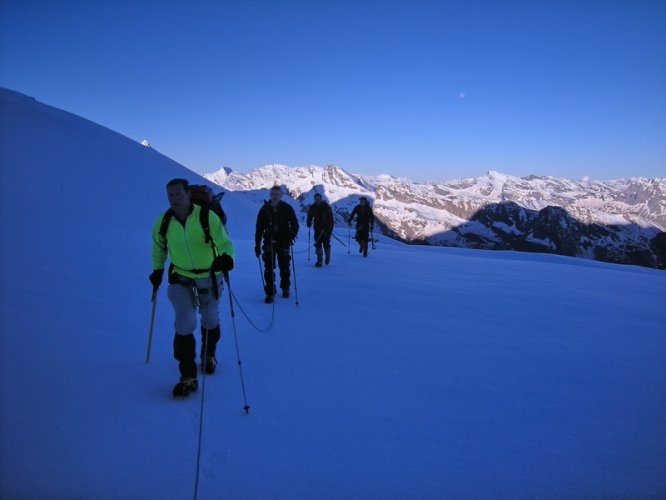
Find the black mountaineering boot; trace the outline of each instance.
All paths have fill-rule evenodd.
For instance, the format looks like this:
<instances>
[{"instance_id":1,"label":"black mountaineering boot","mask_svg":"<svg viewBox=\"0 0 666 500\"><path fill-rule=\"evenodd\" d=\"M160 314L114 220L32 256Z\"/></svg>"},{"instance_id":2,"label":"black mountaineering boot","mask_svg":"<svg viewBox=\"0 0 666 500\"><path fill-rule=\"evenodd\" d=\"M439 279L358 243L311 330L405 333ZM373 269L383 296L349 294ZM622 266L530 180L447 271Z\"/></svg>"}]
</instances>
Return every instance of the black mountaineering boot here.
<instances>
[{"instance_id":1,"label":"black mountaineering boot","mask_svg":"<svg viewBox=\"0 0 666 500\"><path fill-rule=\"evenodd\" d=\"M276 289L274 285L266 285L264 288L266 294L265 301L268 304L273 303L274 297L276 293Z\"/></svg>"},{"instance_id":2,"label":"black mountaineering boot","mask_svg":"<svg viewBox=\"0 0 666 500\"><path fill-rule=\"evenodd\" d=\"M180 381L174 386L173 391L173 398L184 398L188 396L191 392L196 392L198 388L198 383L196 378L189 378L181 377Z\"/></svg>"},{"instance_id":3,"label":"black mountaineering boot","mask_svg":"<svg viewBox=\"0 0 666 500\"><path fill-rule=\"evenodd\" d=\"M317 259L315 265L315 267L322 267L323 250L319 247L317 247L316 250Z\"/></svg>"},{"instance_id":4,"label":"black mountaineering boot","mask_svg":"<svg viewBox=\"0 0 666 500\"><path fill-rule=\"evenodd\" d=\"M181 335L175 334L173 343L174 353L174 358L179 361L180 381L174 386L173 393L174 398L180 398L185 397L191 392L198 390L197 373L197 368L195 360L195 340L193 334L185 335Z\"/></svg>"}]
</instances>

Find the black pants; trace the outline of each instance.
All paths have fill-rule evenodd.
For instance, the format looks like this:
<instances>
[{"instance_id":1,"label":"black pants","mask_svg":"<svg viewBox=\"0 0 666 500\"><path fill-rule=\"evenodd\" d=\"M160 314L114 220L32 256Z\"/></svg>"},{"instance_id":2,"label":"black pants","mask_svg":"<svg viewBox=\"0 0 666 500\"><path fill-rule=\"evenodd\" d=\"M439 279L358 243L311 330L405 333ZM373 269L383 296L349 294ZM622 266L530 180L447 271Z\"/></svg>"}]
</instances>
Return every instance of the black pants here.
<instances>
[{"instance_id":1,"label":"black pants","mask_svg":"<svg viewBox=\"0 0 666 500\"><path fill-rule=\"evenodd\" d=\"M323 252L325 252L326 256L330 256L330 250L331 246L330 243L331 237L330 233L324 232L323 230L315 228L314 232L315 246L317 258L320 262L322 260Z\"/></svg>"},{"instance_id":2,"label":"black pants","mask_svg":"<svg viewBox=\"0 0 666 500\"><path fill-rule=\"evenodd\" d=\"M361 243L365 241L366 243L369 239L369 226L366 224L359 224L356 228L355 238L357 242Z\"/></svg>"},{"instance_id":3,"label":"black pants","mask_svg":"<svg viewBox=\"0 0 666 500\"><path fill-rule=\"evenodd\" d=\"M271 242L264 242L263 247L263 253L262 258L264 265L265 293L270 296L274 296L276 291L275 284L275 274L276 262L279 269L280 277L280 288L283 290L289 290L290 286L290 266L291 262L290 247L291 246L275 242L271 246Z\"/></svg>"}]
</instances>

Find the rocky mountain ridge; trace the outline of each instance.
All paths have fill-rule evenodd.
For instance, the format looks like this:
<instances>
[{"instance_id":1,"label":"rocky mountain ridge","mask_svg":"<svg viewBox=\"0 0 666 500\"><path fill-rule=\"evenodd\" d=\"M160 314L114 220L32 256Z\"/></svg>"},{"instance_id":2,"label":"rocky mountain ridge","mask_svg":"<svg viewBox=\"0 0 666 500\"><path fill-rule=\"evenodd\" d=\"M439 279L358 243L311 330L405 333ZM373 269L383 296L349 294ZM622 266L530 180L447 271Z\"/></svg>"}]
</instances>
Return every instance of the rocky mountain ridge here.
<instances>
[{"instance_id":1,"label":"rocky mountain ridge","mask_svg":"<svg viewBox=\"0 0 666 500\"><path fill-rule=\"evenodd\" d=\"M349 173L335 165L292 168L284 165L267 165L245 173L235 172L227 168L203 176L229 190L253 192L259 196L266 195L261 192L276 184L281 185L304 211L312 203L314 192L322 193L333 207L339 223L344 224L348 214L361 196L369 197L378 220L378 226L384 234L406 242L474 248L531 251L561 254L614 262L665 268L664 233L666 226L666 178L632 178L603 181L586 178L575 180L541 176L515 177L491 171L480 177L437 182L419 183L387 175L369 176Z\"/></svg>"}]
</instances>

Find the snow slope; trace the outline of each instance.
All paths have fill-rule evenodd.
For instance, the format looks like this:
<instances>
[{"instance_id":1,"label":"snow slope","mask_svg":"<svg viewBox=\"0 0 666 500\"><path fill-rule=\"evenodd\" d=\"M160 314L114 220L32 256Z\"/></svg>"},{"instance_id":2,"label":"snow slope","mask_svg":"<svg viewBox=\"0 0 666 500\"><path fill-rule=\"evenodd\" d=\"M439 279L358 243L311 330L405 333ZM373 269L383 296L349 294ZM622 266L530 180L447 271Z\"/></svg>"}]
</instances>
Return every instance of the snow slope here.
<instances>
[{"instance_id":1,"label":"snow slope","mask_svg":"<svg viewBox=\"0 0 666 500\"><path fill-rule=\"evenodd\" d=\"M546 255L408 246L382 240L366 260L334 241L332 265L316 270L308 260L306 228L295 246L299 305L281 298L273 307L263 304L258 264L251 250L257 202L231 192L223 198L231 236L237 248L237 265L231 276L234 293L246 314L260 327L273 326L267 333L254 330L236 304L236 325L250 412L244 415L227 292L221 306L223 336L218 374L206 378L199 498L664 498L666 494L666 310L666 273L654 270ZM193 496L201 393L184 401L171 400L170 391L177 378L176 362L171 358L172 314L164 289L159 294L150 365L144 363L149 317L149 230L166 203L163 184L175 176L202 179L155 151L105 128L10 91L0 93L0 148L2 204L0 347L0 497L4 499L75 499L189 498ZM346 226L335 232L347 244Z\"/></svg>"}]
</instances>

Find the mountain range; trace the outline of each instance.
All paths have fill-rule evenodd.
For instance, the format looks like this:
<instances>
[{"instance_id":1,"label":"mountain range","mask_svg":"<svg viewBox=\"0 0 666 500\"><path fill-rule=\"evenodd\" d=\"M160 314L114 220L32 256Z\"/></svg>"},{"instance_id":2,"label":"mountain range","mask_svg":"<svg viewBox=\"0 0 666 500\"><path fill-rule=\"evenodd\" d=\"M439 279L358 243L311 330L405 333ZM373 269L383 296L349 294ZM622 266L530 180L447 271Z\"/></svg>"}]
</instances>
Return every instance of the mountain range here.
<instances>
[{"instance_id":1,"label":"mountain range","mask_svg":"<svg viewBox=\"0 0 666 500\"><path fill-rule=\"evenodd\" d=\"M244 173L225 168L203 176L228 190L245 192L250 196L265 197L265 190L276 184L282 186L303 213L313 201L314 192L322 193L333 208L338 223L343 224L361 195L370 198L377 220L377 228L385 235L409 243L469 248L542 252L665 269L666 265L666 178L633 178L602 181L586 178L575 180L541 176L516 177L492 171L480 177L421 183L388 175L370 176L349 173L337 165L300 167L268 165Z\"/></svg>"}]
</instances>

